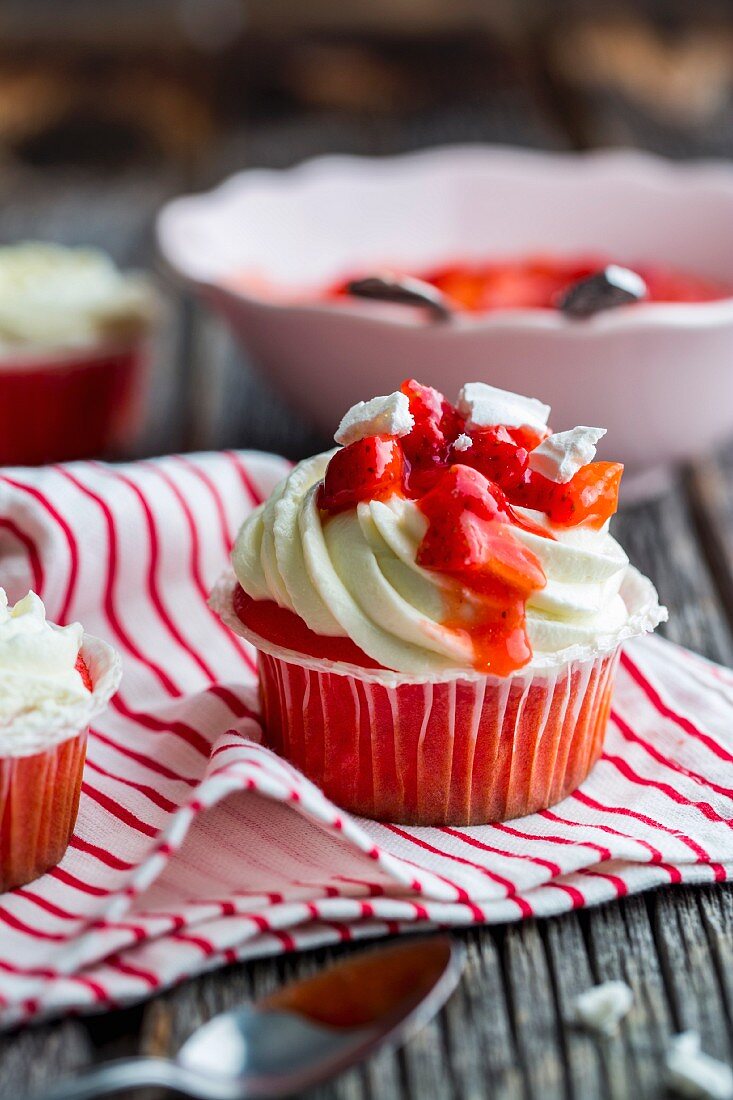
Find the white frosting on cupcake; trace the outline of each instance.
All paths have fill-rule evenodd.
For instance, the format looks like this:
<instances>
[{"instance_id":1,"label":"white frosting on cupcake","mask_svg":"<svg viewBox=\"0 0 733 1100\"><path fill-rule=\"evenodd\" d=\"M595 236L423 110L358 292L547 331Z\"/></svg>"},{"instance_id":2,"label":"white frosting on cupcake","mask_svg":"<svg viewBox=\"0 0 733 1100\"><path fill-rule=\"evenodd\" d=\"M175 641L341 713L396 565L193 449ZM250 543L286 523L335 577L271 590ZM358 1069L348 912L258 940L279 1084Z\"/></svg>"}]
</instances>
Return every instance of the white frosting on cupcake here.
<instances>
[{"instance_id":1,"label":"white frosting on cupcake","mask_svg":"<svg viewBox=\"0 0 733 1100\"><path fill-rule=\"evenodd\" d=\"M5 591L0 588L0 738L21 722L41 725L56 717L68 708L88 699L90 695L76 666L82 643L83 631L80 623L59 627L47 622L43 602L33 591L13 606L9 606Z\"/></svg>"},{"instance_id":2,"label":"white frosting on cupcake","mask_svg":"<svg viewBox=\"0 0 733 1100\"><path fill-rule=\"evenodd\" d=\"M310 628L321 635L350 637L361 649L385 667L407 673L427 675L458 667L472 668L474 656L470 635L443 626L447 598L455 592L456 582L416 564L417 550L428 523L415 502L396 495L385 501L370 501L334 516L323 515L316 505L315 493L333 451L302 462L246 520L235 543L232 560L236 576L246 592L255 599L269 599L299 615ZM627 555L606 529L564 528L551 524L542 513L516 510L552 534L551 540L516 527L513 534L537 555L547 578L546 586L531 596L527 604L527 627L535 658L597 643L621 630L630 616L620 592L628 564ZM467 607L477 598L468 589L460 593Z\"/></svg>"},{"instance_id":3,"label":"white frosting on cupcake","mask_svg":"<svg viewBox=\"0 0 733 1100\"><path fill-rule=\"evenodd\" d=\"M85 731L94 717L102 711L120 685L121 669L119 657L109 645L84 633L79 623L59 627L47 621L43 602L31 591L13 607L9 606L5 591L0 587L0 757L17 757L42 752ZM80 653L92 680L92 691L88 690L76 666Z\"/></svg>"},{"instance_id":4,"label":"white frosting on cupcake","mask_svg":"<svg viewBox=\"0 0 733 1100\"><path fill-rule=\"evenodd\" d=\"M121 273L105 253L93 249L61 247L53 244L28 242L0 248L0 355L40 349L82 348L101 343L123 342L147 329L156 312L155 296L148 281L140 275Z\"/></svg>"}]
</instances>

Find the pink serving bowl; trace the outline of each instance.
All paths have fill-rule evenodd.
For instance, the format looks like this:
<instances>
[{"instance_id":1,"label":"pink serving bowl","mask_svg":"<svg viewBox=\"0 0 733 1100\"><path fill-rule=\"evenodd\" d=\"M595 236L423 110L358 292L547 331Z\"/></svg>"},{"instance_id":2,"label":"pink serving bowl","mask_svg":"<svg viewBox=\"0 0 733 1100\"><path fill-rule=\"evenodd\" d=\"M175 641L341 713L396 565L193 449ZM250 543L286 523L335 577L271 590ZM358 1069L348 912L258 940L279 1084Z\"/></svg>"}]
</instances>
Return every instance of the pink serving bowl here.
<instances>
[{"instance_id":1,"label":"pink serving bowl","mask_svg":"<svg viewBox=\"0 0 733 1100\"><path fill-rule=\"evenodd\" d=\"M555 310L528 309L459 316L448 324L430 323L422 311L364 301L317 301L316 293L339 278L365 274L390 264L418 271L449 261L534 254L605 253L733 282L733 167L711 163L676 165L639 153L552 154L476 146L445 148L392 158L323 157L286 171L253 170L240 173L209 193L175 199L162 210L156 230L166 262L225 317L268 379L316 425L330 433L347 407L364 397L393 390L411 373L454 396L465 380L479 380L540 398L553 406L552 422L557 431L579 423L608 427L607 448L600 456L619 459L637 470L696 457L733 434L733 298L710 303L633 305L601 313L586 321L571 320Z\"/></svg>"}]
</instances>

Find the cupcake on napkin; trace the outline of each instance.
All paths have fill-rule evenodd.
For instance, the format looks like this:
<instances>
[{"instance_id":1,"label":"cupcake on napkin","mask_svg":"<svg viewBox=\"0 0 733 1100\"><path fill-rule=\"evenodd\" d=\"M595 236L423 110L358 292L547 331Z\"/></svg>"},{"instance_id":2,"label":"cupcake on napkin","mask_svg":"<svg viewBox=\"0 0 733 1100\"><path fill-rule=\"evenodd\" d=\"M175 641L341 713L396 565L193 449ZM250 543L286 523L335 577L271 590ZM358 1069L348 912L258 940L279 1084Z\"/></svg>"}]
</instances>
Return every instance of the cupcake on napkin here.
<instances>
[{"instance_id":1,"label":"cupcake on napkin","mask_svg":"<svg viewBox=\"0 0 733 1100\"><path fill-rule=\"evenodd\" d=\"M77 816L89 723L106 705L120 684L119 658L107 644L84 633L78 622L63 628L47 622L43 603L33 591L11 607L4 590L0 588L0 893L34 880L61 860L72 834Z\"/></svg>"},{"instance_id":2,"label":"cupcake on napkin","mask_svg":"<svg viewBox=\"0 0 733 1100\"><path fill-rule=\"evenodd\" d=\"M558 802L582 783L601 752L620 647L625 639L650 631L667 616L651 583L636 571L608 530L623 470L621 464L593 461L603 430L584 426L552 435L547 425L550 409L540 402L481 383L467 383L453 406L438 391L409 380L394 394L360 403L346 413L335 437L341 448L302 462L245 521L232 552L234 575L221 579L212 601L226 622L258 648L265 740L348 811L377 819L421 825L476 824L522 816Z\"/></svg>"}]
</instances>

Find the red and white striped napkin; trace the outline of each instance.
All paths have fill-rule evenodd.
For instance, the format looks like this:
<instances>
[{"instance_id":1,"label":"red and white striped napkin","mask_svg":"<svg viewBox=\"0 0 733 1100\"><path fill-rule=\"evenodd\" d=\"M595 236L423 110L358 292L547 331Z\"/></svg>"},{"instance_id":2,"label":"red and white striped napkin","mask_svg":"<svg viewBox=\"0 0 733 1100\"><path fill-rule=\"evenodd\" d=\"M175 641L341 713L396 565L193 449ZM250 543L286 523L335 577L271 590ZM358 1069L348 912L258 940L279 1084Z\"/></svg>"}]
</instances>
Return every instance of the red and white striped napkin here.
<instances>
[{"instance_id":1,"label":"red and white striped napkin","mask_svg":"<svg viewBox=\"0 0 733 1100\"><path fill-rule=\"evenodd\" d=\"M253 653L208 610L207 598L242 518L287 469L284 460L252 453L173 457L117 467L92 463L0 473L0 580L14 600L32 586L43 596L51 620L77 620L119 649L124 661L123 688L92 731L78 825L62 865L33 884L0 897L0 1024L128 1003L201 971L239 959L435 924L461 925L559 913L665 883L722 881L733 871L733 674L659 639L631 643L624 654L604 756L582 788L553 810L506 824L463 829L398 827L349 818L292 768L259 744Z\"/></svg>"}]
</instances>

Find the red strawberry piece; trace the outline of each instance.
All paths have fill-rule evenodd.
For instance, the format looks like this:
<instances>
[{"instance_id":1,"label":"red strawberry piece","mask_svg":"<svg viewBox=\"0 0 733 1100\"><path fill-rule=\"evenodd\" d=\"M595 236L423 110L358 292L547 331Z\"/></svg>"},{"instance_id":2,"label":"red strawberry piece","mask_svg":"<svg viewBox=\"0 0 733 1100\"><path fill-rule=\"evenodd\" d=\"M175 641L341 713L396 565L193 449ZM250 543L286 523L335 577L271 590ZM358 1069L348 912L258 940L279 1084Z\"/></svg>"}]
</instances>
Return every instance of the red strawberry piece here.
<instances>
[{"instance_id":1,"label":"red strawberry piece","mask_svg":"<svg viewBox=\"0 0 733 1100\"><path fill-rule=\"evenodd\" d=\"M518 444L506 428L501 426L481 429L475 429L471 432L472 446L466 450L455 454L454 461L475 468L490 480L495 482L505 489L520 483L527 467L529 455L526 449Z\"/></svg>"},{"instance_id":2,"label":"red strawberry piece","mask_svg":"<svg viewBox=\"0 0 733 1100\"><path fill-rule=\"evenodd\" d=\"M372 436L358 440L336 452L328 465L318 501L319 507L330 512L338 512L365 500L383 499L402 488L404 469L403 453L399 441L390 437Z\"/></svg>"},{"instance_id":3,"label":"red strawberry piece","mask_svg":"<svg viewBox=\"0 0 733 1100\"><path fill-rule=\"evenodd\" d=\"M401 392L407 396L415 423L410 433L402 439L403 450L408 463L407 489L410 495L418 497L429 490L435 484L437 477L450 462L451 441L464 431L464 419L439 391L431 387L422 385L409 378L401 385Z\"/></svg>"},{"instance_id":4,"label":"red strawberry piece","mask_svg":"<svg viewBox=\"0 0 733 1100\"><path fill-rule=\"evenodd\" d=\"M562 484L554 482L531 470L527 471L521 484L509 491L509 498L514 504L545 512L553 523L563 526L575 526L583 523L598 529L617 511L619 486L624 467L621 463L593 462L581 468L569 482Z\"/></svg>"}]
</instances>

